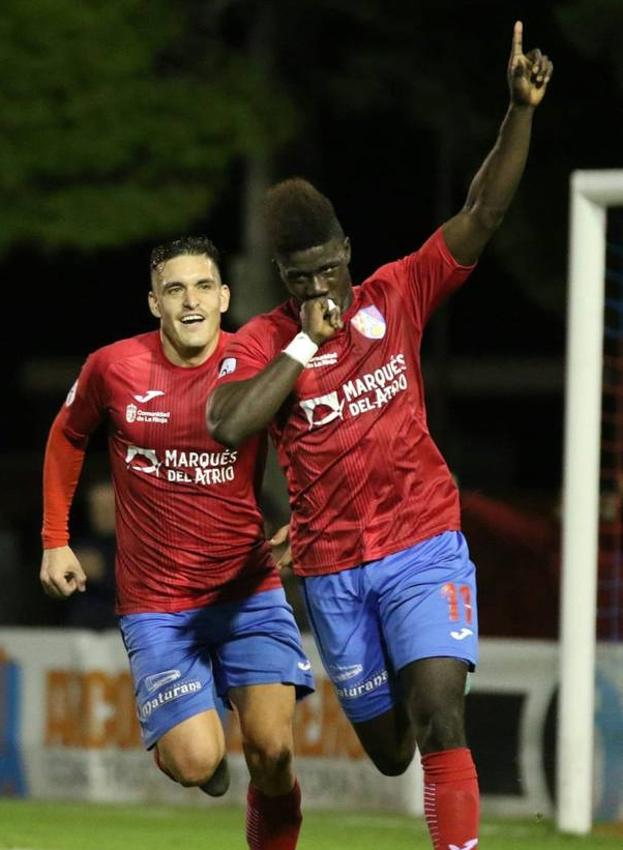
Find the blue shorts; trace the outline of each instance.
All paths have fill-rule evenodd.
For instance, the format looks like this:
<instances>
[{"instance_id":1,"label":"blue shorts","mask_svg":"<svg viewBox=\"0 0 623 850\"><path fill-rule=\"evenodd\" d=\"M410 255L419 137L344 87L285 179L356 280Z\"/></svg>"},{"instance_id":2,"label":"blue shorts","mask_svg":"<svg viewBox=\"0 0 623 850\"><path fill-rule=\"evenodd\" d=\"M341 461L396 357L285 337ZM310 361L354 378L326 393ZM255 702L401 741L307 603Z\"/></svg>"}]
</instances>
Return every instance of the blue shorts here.
<instances>
[{"instance_id":1,"label":"blue shorts","mask_svg":"<svg viewBox=\"0 0 623 850\"><path fill-rule=\"evenodd\" d=\"M333 683L344 711L351 722L363 722L388 711L396 702L396 674L411 661L433 657L452 657L463 660L472 670L477 661L478 626L476 600L475 567L470 560L466 540L460 532L445 532L400 552L341 572L303 579L304 598L310 622L326 672Z\"/></svg>"},{"instance_id":2,"label":"blue shorts","mask_svg":"<svg viewBox=\"0 0 623 850\"><path fill-rule=\"evenodd\" d=\"M314 687L310 663L302 650L300 634L282 588L259 593L239 601L214 605L173 613L146 613L125 615L120 618L120 626L133 677L138 714L144 744L148 750L170 729L192 716L215 707L214 691L226 701L230 688L260 684L281 683L295 685L298 699L313 691Z\"/></svg>"}]
</instances>

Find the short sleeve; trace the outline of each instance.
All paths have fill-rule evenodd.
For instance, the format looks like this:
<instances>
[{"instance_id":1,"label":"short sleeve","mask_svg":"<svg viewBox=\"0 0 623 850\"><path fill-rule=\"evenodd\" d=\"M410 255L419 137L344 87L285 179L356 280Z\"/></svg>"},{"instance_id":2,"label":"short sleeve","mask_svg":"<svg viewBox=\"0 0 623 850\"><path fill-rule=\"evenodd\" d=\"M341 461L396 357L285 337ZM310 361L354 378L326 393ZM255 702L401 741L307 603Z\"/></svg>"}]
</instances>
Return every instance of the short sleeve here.
<instances>
[{"instance_id":1,"label":"short sleeve","mask_svg":"<svg viewBox=\"0 0 623 850\"><path fill-rule=\"evenodd\" d=\"M467 278L476 266L465 266L458 263L451 254L446 244L440 227L417 251L379 270L392 284L401 290L400 295L411 306L414 317L419 326L423 328L431 314L443 299L459 287Z\"/></svg>"},{"instance_id":2,"label":"short sleeve","mask_svg":"<svg viewBox=\"0 0 623 850\"><path fill-rule=\"evenodd\" d=\"M265 323L258 320L253 320L236 332L227 345L220 361L218 371L217 386L231 382L246 380L256 375L270 363L281 349L269 326Z\"/></svg>"},{"instance_id":3,"label":"short sleeve","mask_svg":"<svg viewBox=\"0 0 623 850\"><path fill-rule=\"evenodd\" d=\"M99 351L89 356L85 362L76 381L69 392L61 412L61 419L64 433L74 443L83 443L95 429L101 421L107 408L107 401L105 388L104 375L106 365Z\"/></svg>"}]
</instances>

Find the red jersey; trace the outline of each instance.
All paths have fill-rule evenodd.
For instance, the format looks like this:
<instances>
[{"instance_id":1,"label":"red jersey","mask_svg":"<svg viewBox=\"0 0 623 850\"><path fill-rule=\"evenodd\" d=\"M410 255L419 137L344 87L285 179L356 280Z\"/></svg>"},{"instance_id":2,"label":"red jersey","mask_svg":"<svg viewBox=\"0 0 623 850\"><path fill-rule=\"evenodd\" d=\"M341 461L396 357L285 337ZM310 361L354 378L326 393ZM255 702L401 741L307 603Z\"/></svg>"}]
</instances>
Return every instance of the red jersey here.
<instances>
[{"instance_id":1,"label":"red jersey","mask_svg":"<svg viewBox=\"0 0 623 850\"><path fill-rule=\"evenodd\" d=\"M420 345L425 324L436 303L465 280L473 267L461 266L452 258L439 229L416 253L383 266L353 291L353 302L343 316L344 328L324 343L299 376L291 396L276 417L271 430L287 480L292 515L291 534L295 570L304 577L335 572L400 551L441 532L460 529L459 497L448 469L428 431L420 359ZM293 298L275 310L252 320L233 337L222 362L219 383L247 379L268 365L300 330L299 305Z\"/></svg>"},{"instance_id":2,"label":"red jersey","mask_svg":"<svg viewBox=\"0 0 623 850\"><path fill-rule=\"evenodd\" d=\"M263 472L266 444L265 435L255 436L239 449L231 451L210 438L205 425L205 404L229 335L221 332L216 351L204 364L193 368L175 366L165 357L157 330L115 343L91 353L53 426L46 453L44 547L64 545L68 541L67 520L73 489L57 471L66 445L73 464L72 447L83 453L89 436L103 419L107 419L109 450L115 494L117 550L116 565L117 611L121 614L141 612L171 612L239 598L281 586L263 531L263 524L256 497Z\"/></svg>"}]
</instances>

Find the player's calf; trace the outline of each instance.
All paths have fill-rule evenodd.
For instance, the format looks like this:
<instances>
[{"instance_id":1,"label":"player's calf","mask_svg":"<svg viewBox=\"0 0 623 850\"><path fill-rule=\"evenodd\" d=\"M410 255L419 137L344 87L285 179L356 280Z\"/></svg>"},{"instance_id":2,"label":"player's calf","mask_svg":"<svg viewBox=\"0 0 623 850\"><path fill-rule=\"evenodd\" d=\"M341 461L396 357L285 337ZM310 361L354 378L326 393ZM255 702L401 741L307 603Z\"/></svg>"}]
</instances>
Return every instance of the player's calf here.
<instances>
[{"instance_id":1,"label":"player's calf","mask_svg":"<svg viewBox=\"0 0 623 850\"><path fill-rule=\"evenodd\" d=\"M403 774L410 765L415 753L415 737L407 715L402 705L397 705L384 713L365 721L353 723L353 727L366 753L376 767L384 776L398 776Z\"/></svg>"},{"instance_id":2,"label":"player's calf","mask_svg":"<svg viewBox=\"0 0 623 850\"><path fill-rule=\"evenodd\" d=\"M229 787L231 779L226 756L221 761L208 781L199 786L200 790L212 797L219 797L225 794Z\"/></svg>"},{"instance_id":3,"label":"player's calf","mask_svg":"<svg viewBox=\"0 0 623 850\"><path fill-rule=\"evenodd\" d=\"M405 773L413 758L413 750L410 753L396 754L384 752L367 752L368 755L379 772L386 776L392 777L399 776Z\"/></svg>"}]
</instances>

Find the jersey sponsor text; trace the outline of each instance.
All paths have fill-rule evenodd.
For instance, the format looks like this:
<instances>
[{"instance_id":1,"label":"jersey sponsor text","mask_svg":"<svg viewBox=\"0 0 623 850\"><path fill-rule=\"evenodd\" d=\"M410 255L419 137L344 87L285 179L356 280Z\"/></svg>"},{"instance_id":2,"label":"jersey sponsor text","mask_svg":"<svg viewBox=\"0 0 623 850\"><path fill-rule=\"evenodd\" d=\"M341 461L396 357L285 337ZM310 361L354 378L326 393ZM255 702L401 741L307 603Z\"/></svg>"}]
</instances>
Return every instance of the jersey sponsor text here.
<instances>
[{"instance_id":1,"label":"jersey sponsor text","mask_svg":"<svg viewBox=\"0 0 623 850\"><path fill-rule=\"evenodd\" d=\"M164 460L160 460L156 449L148 449L129 445L126 456L126 464L133 470L158 477L162 474L168 482L207 485L218 484L235 480L235 465L238 455L237 451L225 450L221 452L202 452L165 449ZM141 459L140 463L136 462L137 458Z\"/></svg>"},{"instance_id":2,"label":"jersey sponsor text","mask_svg":"<svg viewBox=\"0 0 623 850\"><path fill-rule=\"evenodd\" d=\"M406 373L407 368L404 353L398 353L380 367L350 380L341 386L342 399L336 390L318 398L300 400L300 405L304 412L310 428L323 426L337 419L344 419L345 404L352 418L381 408L394 398L397 394L406 390L408 385Z\"/></svg>"}]
</instances>

